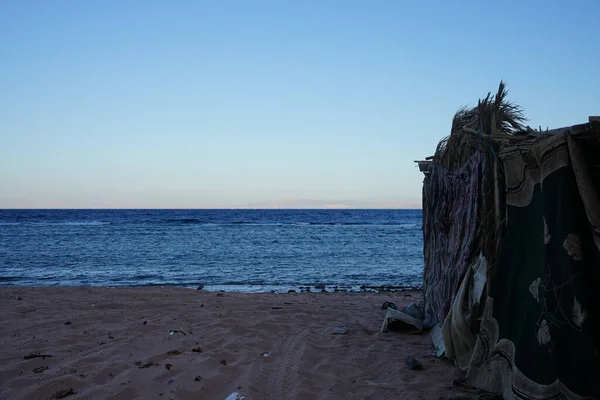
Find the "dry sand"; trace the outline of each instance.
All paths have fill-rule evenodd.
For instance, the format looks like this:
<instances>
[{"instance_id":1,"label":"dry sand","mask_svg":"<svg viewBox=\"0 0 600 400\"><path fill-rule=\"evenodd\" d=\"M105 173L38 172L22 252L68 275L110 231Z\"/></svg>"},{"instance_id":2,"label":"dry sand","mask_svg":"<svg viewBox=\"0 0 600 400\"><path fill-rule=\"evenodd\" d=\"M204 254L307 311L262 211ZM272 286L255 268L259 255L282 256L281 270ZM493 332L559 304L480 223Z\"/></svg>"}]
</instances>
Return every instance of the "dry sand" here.
<instances>
[{"instance_id":1,"label":"dry sand","mask_svg":"<svg viewBox=\"0 0 600 400\"><path fill-rule=\"evenodd\" d=\"M256 294L219 293L169 287L119 288L64 288L2 287L0 291L1 316L0 399L48 399L74 392L67 399L224 399L233 392L238 392L248 399L432 399L460 394L459 388L452 388L452 381L462 376L450 361L435 358L429 335L394 332L379 333L384 313L381 309L383 301L392 301L399 306L422 299L420 292L383 294L367 293ZM408 370L404 358L414 355L425 367L419 371ZM348 327L345 335L331 334L331 327ZM32 353L52 356L24 359Z\"/></svg>"}]
</instances>

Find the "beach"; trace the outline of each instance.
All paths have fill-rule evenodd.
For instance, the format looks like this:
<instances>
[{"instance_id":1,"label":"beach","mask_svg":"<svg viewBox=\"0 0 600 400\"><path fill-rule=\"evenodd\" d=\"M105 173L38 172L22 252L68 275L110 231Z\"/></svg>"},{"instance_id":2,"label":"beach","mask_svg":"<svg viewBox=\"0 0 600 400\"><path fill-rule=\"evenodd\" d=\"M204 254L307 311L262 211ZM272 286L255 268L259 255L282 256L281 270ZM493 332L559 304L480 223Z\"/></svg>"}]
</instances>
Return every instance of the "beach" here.
<instances>
[{"instance_id":1,"label":"beach","mask_svg":"<svg viewBox=\"0 0 600 400\"><path fill-rule=\"evenodd\" d=\"M460 394L460 387L453 387L453 381L462 377L461 372L449 361L435 357L429 334L391 331L379 333L385 312L381 307L384 302L393 302L399 307L422 299L422 292L360 293L231 293L156 286L152 287L0 287L1 310L0 399L48 399L53 398L88 399L224 399L235 391L247 399L436 399ZM410 370L404 361L412 355L422 363L423 370ZM345 334L333 334L332 328L348 328Z\"/></svg>"}]
</instances>

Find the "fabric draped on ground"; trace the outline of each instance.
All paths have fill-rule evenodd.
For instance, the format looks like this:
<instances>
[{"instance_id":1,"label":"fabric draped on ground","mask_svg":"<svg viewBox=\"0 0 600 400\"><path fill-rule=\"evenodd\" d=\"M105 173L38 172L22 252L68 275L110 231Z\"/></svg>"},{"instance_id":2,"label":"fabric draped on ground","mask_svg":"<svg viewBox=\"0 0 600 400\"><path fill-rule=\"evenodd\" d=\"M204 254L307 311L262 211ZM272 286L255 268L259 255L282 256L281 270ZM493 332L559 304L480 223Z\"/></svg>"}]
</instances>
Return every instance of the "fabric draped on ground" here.
<instances>
[{"instance_id":1,"label":"fabric draped on ground","mask_svg":"<svg viewBox=\"0 0 600 400\"><path fill-rule=\"evenodd\" d=\"M600 328L599 324L600 290L600 210L597 157L600 152L600 142L597 135L594 143L586 139L563 134L536 141L528 151L518 147L508 148L500 154L504 167L506 186L506 225L498 262L488 286L488 297L468 368L467 381L473 386L503 395L505 399L585 399L600 398ZM590 150L589 144L595 144L597 153Z\"/></svg>"},{"instance_id":2,"label":"fabric draped on ground","mask_svg":"<svg viewBox=\"0 0 600 400\"><path fill-rule=\"evenodd\" d=\"M468 368L475 343L478 327L474 326L479 318L478 312L483 292L485 287L487 274L487 264L484 256L481 253L468 268L453 303L450 311L447 315L442 326L442 333L446 357L456 360L459 367L464 370Z\"/></svg>"}]
</instances>

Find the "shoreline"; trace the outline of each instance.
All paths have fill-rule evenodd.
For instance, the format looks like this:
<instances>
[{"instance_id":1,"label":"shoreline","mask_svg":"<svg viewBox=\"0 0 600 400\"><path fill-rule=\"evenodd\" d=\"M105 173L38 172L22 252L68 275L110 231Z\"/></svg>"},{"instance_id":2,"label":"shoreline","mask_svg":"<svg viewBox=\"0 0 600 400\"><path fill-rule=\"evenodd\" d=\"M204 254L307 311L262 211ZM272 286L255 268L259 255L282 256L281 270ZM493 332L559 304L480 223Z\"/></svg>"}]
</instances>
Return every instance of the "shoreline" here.
<instances>
[{"instance_id":1,"label":"shoreline","mask_svg":"<svg viewBox=\"0 0 600 400\"><path fill-rule=\"evenodd\" d=\"M143 288L162 287L167 288L167 287L198 290L203 290L207 292L246 293L271 293L275 294L296 293L319 293L323 292L332 293L384 293L407 292L419 292L423 290L423 286L393 285L345 285L311 284L277 285L247 284L204 284L200 283L194 284L158 283L131 285L127 284L119 285L66 285L62 284L52 285L32 285L0 284L0 288L40 288L47 287L51 288L55 287L74 288L132 288L139 287Z\"/></svg>"},{"instance_id":2,"label":"shoreline","mask_svg":"<svg viewBox=\"0 0 600 400\"><path fill-rule=\"evenodd\" d=\"M44 287L0 286L0 300L5 305L0 312L3 323L0 332L4 350L0 358L0 375L4 376L0 397L21 399L50 398L60 391L75 392L67 398L147 399L224 399L234 391L244 395L247 399L378 398L429 399L462 393L451 383L463 375L452 363L435 357L429 335L398 332L379 333L385 312L381 308L383 301L394 302L398 307L423 299L420 291L389 292L265 293L216 292L175 287ZM406 367L404 360L411 355L422 361L423 370L413 371ZM334 327L347 327L347 334L331 334ZM24 359L30 353L51 356Z\"/></svg>"}]
</instances>

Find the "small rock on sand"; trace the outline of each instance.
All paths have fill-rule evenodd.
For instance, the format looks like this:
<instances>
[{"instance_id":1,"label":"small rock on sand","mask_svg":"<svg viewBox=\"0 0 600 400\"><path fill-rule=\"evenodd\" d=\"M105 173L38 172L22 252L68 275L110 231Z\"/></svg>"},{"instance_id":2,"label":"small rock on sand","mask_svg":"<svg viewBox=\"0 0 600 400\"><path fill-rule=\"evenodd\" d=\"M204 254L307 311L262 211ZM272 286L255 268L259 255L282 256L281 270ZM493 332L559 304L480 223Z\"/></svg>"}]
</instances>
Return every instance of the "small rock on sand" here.
<instances>
[{"instance_id":1,"label":"small rock on sand","mask_svg":"<svg viewBox=\"0 0 600 400\"><path fill-rule=\"evenodd\" d=\"M407 366L410 370L419 370L423 369L423 365L414 357L412 356L408 356L405 361L405 362Z\"/></svg>"}]
</instances>

